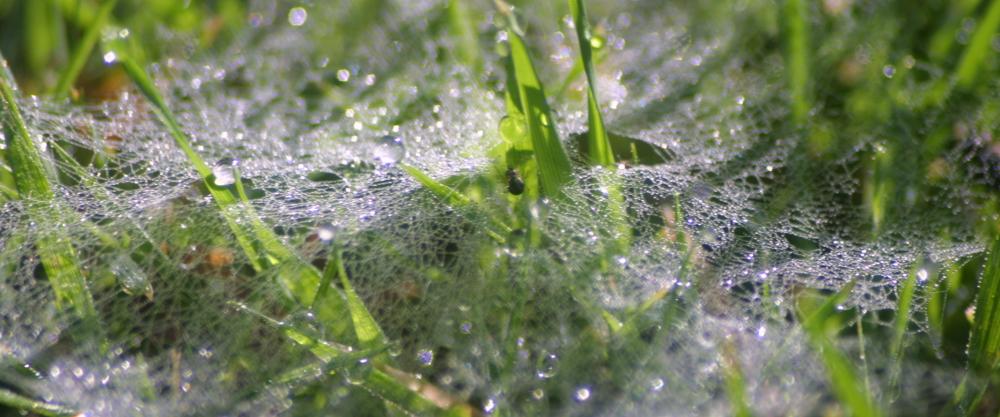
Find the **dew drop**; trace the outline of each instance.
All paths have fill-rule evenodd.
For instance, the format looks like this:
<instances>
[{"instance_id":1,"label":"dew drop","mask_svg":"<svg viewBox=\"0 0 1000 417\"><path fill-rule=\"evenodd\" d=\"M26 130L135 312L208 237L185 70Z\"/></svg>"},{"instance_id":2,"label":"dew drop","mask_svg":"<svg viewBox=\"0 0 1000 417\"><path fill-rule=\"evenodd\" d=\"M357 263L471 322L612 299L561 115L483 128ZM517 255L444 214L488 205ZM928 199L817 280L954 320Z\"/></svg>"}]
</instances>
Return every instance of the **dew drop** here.
<instances>
[{"instance_id":1,"label":"dew drop","mask_svg":"<svg viewBox=\"0 0 1000 417\"><path fill-rule=\"evenodd\" d=\"M405 155L405 148L401 137L391 135L387 135L382 137L377 141L374 152L374 159L376 163L381 166L393 166L401 160Z\"/></svg>"},{"instance_id":2,"label":"dew drop","mask_svg":"<svg viewBox=\"0 0 1000 417\"><path fill-rule=\"evenodd\" d=\"M591 396L591 390L587 387L580 387L575 391L574 398L579 402L584 402L588 400Z\"/></svg>"},{"instance_id":3,"label":"dew drop","mask_svg":"<svg viewBox=\"0 0 1000 417\"><path fill-rule=\"evenodd\" d=\"M541 379L547 379L552 377L556 374L558 362L558 356L550 353L544 356L541 364L539 368L536 373L536 376Z\"/></svg>"},{"instance_id":4,"label":"dew drop","mask_svg":"<svg viewBox=\"0 0 1000 417\"><path fill-rule=\"evenodd\" d=\"M124 253L117 256L110 264L110 271L115 276L125 292L130 295L137 294L151 294L152 289L148 278L144 272L131 258L128 254Z\"/></svg>"},{"instance_id":5,"label":"dew drop","mask_svg":"<svg viewBox=\"0 0 1000 417\"><path fill-rule=\"evenodd\" d=\"M293 26L299 26L303 25L306 21L308 17L308 13L305 8L301 7L294 7L289 11L288 18L289 23Z\"/></svg>"},{"instance_id":6,"label":"dew drop","mask_svg":"<svg viewBox=\"0 0 1000 417\"><path fill-rule=\"evenodd\" d=\"M592 48L597 49L601 49L606 43L606 41L604 37L599 35L594 35L590 37L590 43Z\"/></svg>"},{"instance_id":7,"label":"dew drop","mask_svg":"<svg viewBox=\"0 0 1000 417\"><path fill-rule=\"evenodd\" d=\"M916 272L916 276L919 282L923 283L923 282L927 281L929 275L927 270L925 269L920 269Z\"/></svg>"},{"instance_id":8,"label":"dew drop","mask_svg":"<svg viewBox=\"0 0 1000 417\"><path fill-rule=\"evenodd\" d=\"M659 391L663 389L665 385L664 379L660 378L654 378L651 382L651 387L653 391Z\"/></svg>"},{"instance_id":9,"label":"dew drop","mask_svg":"<svg viewBox=\"0 0 1000 417\"><path fill-rule=\"evenodd\" d=\"M424 366L428 366L432 365L434 359L434 355L432 350L427 349L423 349L417 352L417 359L420 364Z\"/></svg>"},{"instance_id":10,"label":"dew drop","mask_svg":"<svg viewBox=\"0 0 1000 417\"><path fill-rule=\"evenodd\" d=\"M544 397L544 390L539 388L532 391L532 395L534 399L539 400L543 399Z\"/></svg>"},{"instance_id":11,"label":"dew drop","mask_svg":"<svg viewBox=\"0 0 1000 417\"><path fill-rule=\"evenodd\" d=\"M882 70L883 75L887 78L893 78L894 74L895 74L896 70L893 65L885 65Z\"/></svg>"},{"instance_id":12,"label":"dew drop","mask_svg":"<svg viewBox=\"0 0 1000 417\"><path fill-rule=\"evenodd\" d=\"M106 64L110 64L115 62L117 58L115 52L111 51L108 52L103 55L103 59Z\"/></svg>"},{"instance_id":13,"label":"dew drop","mask_svg":"<svg viewBox=\"0 0 1000 417\"><path fill-rule=\"evenodd\" d=\"M337 71L336 75L337 79L341 82L345 82L349 81L351 73L346 69L341 69Z\"/></svg>"},{"instance_id":14,"label":"dew drop","mask_svg":"<svg viewBox=\"0 0 1000 417\"><path fill-rule=\"evenodd\" d=\"M492 398L488 398L483 405L483 411L487 414L491 414L496 408L496 401Z\"/></svg>"},{"instance_id":15,"label":"dew drop","mask_svg":"<svg viewBox=\"0 0 1000 417\"><path fill-rule=\"evenodd\" d=\"M214 184L221 187L228 186L235 183L236 175L234 169L237 164L237 161L229 158L225 158L216 163L212 170Z\"/></svg>"},{"instance_id":16,"label":"dew drop","mask_svg":"<svg viewBox=\"0 0 1000 417\"><path fill-rule=\"evenodd\" d=\"M317 227L316 232L319 239L325 242L329 242L334 238L336 229L334 225L330 223L323 223Z\"/></svg>"}]
</instances>

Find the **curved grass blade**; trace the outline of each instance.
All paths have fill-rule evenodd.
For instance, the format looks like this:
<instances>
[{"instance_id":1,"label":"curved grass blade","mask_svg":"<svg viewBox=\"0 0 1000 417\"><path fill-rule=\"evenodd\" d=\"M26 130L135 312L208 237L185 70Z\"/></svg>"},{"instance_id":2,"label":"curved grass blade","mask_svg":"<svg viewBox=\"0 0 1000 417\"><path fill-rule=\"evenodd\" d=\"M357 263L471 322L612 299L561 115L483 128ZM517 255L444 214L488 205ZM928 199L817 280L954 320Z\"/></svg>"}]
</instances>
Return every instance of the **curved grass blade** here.
<instances>
[{"instance_id":1,"label":"curved grass blade","mask_svg":"<svg viewBox=\"0 0 1000 417\"><path fill-rule=\"evenodd\" d=\"M991 43L1000 26L1000 0L993 0L981 21L976 23L976 29L969 43L962 56L955 73L957 87L961 89L968 89L974 85L983 63L994 53L991 49Z\"/></svg>"},{"instance_id":2,"label":"curved grass blade","mask_svg":"<svg viewBox=\"0 0 1000 417\"><path fill-rule=\"evenodd\" d=\"M512 79L516 86L518 103L525 120L531 140L535 158L538 164L538 177L542 195L553 197L565 197L565 186L572 180L572 170L569 159L558 137L555 122L545 96L544 89L538 77L514 16L508 7L500 10L506 11L510 26L508 33L510 49L510 68L514 69Z\"/></svg>"},{"instance_id":3,"label":"curved grass blade","mask_svg":"<svg viewBox=\"0 0 1000 417\"><path fill-rule=\"evenodd\" d=\"M974 367L989 370L995 368L1000 362L1000 237L997 237L992 244L980 282L976 304L974 321L972 325L972 333L969 347L970 361Z\"/></svg>"},{"instance_id":4,"label":"curved grass blade","mask_svg":"<svg viewBox=\"0 0 1000 417\"><path fill-rule=\"evenodd\" d=\"M588 125L589 153L592 164L608 167L613 167L615 162L610 143L598 105L597 99L595 73L593 62L591 31L585 8L584 0L569 0L569 4L572 14L578 38L581 60L588 83Z\"/></svg>"},{"instance_id":5,"label":"curved grass blade","mask_svg":"<svg viewBox=\"0 0 1000 417\"><path fill-rule=\"evenodd\" d=\"M827 298L825 302L817 306L803 297L798 301L803 318L801 324L807 335L810 343L819 356L827 371L827 376L834 394L852 416L859 417L881 417L881 412L874 401L866 390L864 380L858 376L852 364L837 348L829 338L828 333L829 323L833 318L839 304L843 302L854 288L856 281L851 281L837 293Z\"/></svg>"},{"instance_id":6,"label":"curved grass blade","mask_svg":"<svg viewBox=\"0 0 1000 417\"><path fill-rule=\"evenodd\" d=\"M428 416L471 415L471 407L449 396L441 390L406 373L385 365L373 364L369 361L362 363L354 361L359 369L350 370L352 380L365 390L412 415ZM285 336L297 344L306 348L324 364L335 367L353 356L349 347L318 339L293 327L273 319L247 306L237 303L229 303L239 310L258 317L283 330ZM381 352L377 349L369 350L374 356Z\"/></svg>"},{"instance_id":7,"label":"curved grass blade","mask_svg":"<svg viewBox=\"0 0 1000 417\"><path fill-rule=\"evenodd\" d=\"M65 99L68 95L73 84L79 75L96 44L102 30L118 0L105 0L101 5L93 22L91 22L83 36L82 40L75 51L74 51L68 66L64 69L52 94L54 99L58 101Z\"/></svg>"},{"instance_id":8,"label":"curved grass blade","mask_svg":"<svg viewBox=\"0 0 1000 417\"><path fill-rule=\"evenodd\" d=\"M277 236L259 217L249 203L237 171L235 185L235 194L232 189L217 186L210 180L212 173L210 168L194 150L163 98L147 74L123 53L122 66L140 90L153 105L152 109L188 158L191 164L202 178L219 208L221 213L247 257L258 272L274 268L279 280L293 300L303 306L315 305L317 314L331 331L333 335L340 337L354 337L347 332L354 327L349 319L350 314L341 291L326 296L319 302L315 302L322 279L321 274L315 267L299 258L292 250L285 246ZM240 219L247 219L253 235L242 227Z\"/></svg>"},{"instance_id":9,"label":"curved grass blade","mask_svg":"<svg viewBox=\"0 0 1000 417\"><path fill-rule=\"evenodd\" d=\"M8 390L0 388L0 405L5 406L26 412L47 417L65 417L77 415L75 411L70 410L61 406L40 402L30 399Z\"/></svg>"},{"instance_id":10,"label":"curved grass blade","mask_svg":"<svg viewBox=\"0 0 1000 417\"><path fill-rule=\"evenodd\" d=\"M397 164L401 169L434 194L445 200L451 205L455 207L468 207L472 206L473 202L460 192L442 183L435 180L428 175L417 168L404 163ZM494 218L490 217L489 219L493 227L497 228L503 233L509 234L512 230L511 227ZM487 228L486 232L490 237L500 243L505 243L504 237L495 231Z\"/></svg>"},{"instance_id":11,"label":"curved grass blade","mask_svg":"<svg viewBox=\"0 0 1000 417\"><path fill-rule=\"evenodd\" d=\"M17 104L13 87L5 77L0 77L0 102L3 106L4 128L7 148L5 156L13 169L14 180L19 196L24 199L28 216L40 224L52 223L53 211L60 211L46 175L41 156L33 143ZM56 304L60 309L72 308L79 318L89 323L96 323L97 313L85 279L79 268L79 262L70 240L55 228L44 227L36 243L41 262L55 294Z\"/></svg>"},{"instance_id":12,"label":"curved grass blade","mask_svg":"<svg viewBox=\"0 0 1000 417\"><path fill-rule=\"evenodd\" d=\"M612 252L620 253L627 249L630 244L632 231L626 219L624 197L622 193L619 179L614 173L616 163L609 137L598 104L596 89L596 77L593 63L592 36L584 2L584 0L569 0L569 4L575 24L580 50L581 61L587 78L588 90L587 98L588 104L588 151L591 164L612 170L612 174L601 178L601 188L607 190L607 205L618 236L614 239L617 247L612 248Z\"/></svg>"},{"instance_id":13,"label":"curved grass blade","mask_svg":"<svg viewBox=\"0 0 1000 417\"><path fill-rule=\"evenodd\" d=\"M361 347L365 349L370 349L384 344L385 336L375 320L353 288L348 278L340 249L334 248L324 271L324 281L329 282L332 278L332 274L336 274L340 279L346 299L348 309L353 323L355 334Z\"/></svg>"}]
</instances>

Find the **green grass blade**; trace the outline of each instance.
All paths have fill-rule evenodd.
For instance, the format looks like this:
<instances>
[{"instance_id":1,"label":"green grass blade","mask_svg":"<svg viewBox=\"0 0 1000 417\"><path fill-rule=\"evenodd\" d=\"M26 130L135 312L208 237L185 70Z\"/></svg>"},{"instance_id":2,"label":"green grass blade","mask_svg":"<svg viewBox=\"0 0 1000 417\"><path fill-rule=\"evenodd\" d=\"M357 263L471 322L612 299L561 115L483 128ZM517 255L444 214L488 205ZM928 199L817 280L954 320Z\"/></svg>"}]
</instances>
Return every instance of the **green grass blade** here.
<instances>
[{"instance_id":1,"label":"green grass blade","mask_svg":"<svg viewBox=\"0 0 1000 417\"><path fill-rule=\"evenodd\" d=\"M784 20L786 25L784 34L786 51L785 55L791 103L792 117L797 124L805 123L811 106L808 88L809 78L809 72L808 5L805 0L785 0L783 6Z\"/></svg>"},{"instance_id":2,"label":"green grass blade","mask_svg":"<svg viewBox=\"0 0 1000 417\"><path fill-rule=\"evenodd\" d=\"M976 24L976 29L969 43L962 56L955 73L957 87L961 89L968 89L972 87L983 64L989 57L995 54L992 50L991 43L1000 26L1000 0L992 0L984 18Z\"/></svg>"},{"instance_id":3,"label":"green grass blade","mask_svg":"<svg viewBox=\"0 0 1000 417\"><path fill-rule=\"evenodd\" d=\"M273 266L280 282L286 289L290 297L302 306L315 306L317 315L335 336L348 337L347 331L354 326L349 320L350 314L343 295L338 291L317 302L316 297L322 281L321 273L314 267L301 259L278 238L274 233L258 216L247 199L238 171L234 173L236 177L235 186L236 193L227 188L215 186L211 180L211 170L201 157L195 152L183 131L152 81L144 71L124 54L121 54L123 68L140 90L152 104L154 112L165 126L201 177L242 249L259 272ZM240 223L239 219L248 219L253 234L248 233Z\"/></svg>"},{"instance_id":4,"label":"green grass blade","mask_svg":"<svg viewBox=\"0 0 1000 417\"><path fill-rule=\"evenodd\" d=\"M413 166L403 163L397 165L405 172L430 191L437 196L447 201L451 206L461 208L470 207L474 204L471 200L460 192L452 188L447 185L435 180L419 169ZM500 230L503 234L508 234L512 231L511 227L492 217L489 218L493 228ZM493 230L487 229L486 232L489 236L500 243L504 243L505 239L502 235Z\"/></svg>"},{"instance_id":5,"label":"green grass blade","mask_svg":"<svg viewBox=\"0 0 1000 417\"><path fill-rule=\"evenodd\" d=\"M746 396L746 385L742 370L739 365L735 346L731 340L726 340L723 345L722 366L722 371L724 379L724 387L730 402L732 415L736 417L753 417L753 413L748 403Z\"/></svg>"},{"instance_id":6,"label":"green grass blade","mask_svg":"<svg viewBox=\"0 0 1000 417\"><path fill-rule=\"evenodd\" d=\"M353 288L348 278L343 262L341 251L334 247L324 273L324 280L328 279L327 275L335 273L339 278L342 285L353 324L355 333L361 347L365 349L371 349L384 344L385 338L379 326Z\"/></svg>"},{"instance_id":7,"label":"green grass blade","mask_svg":"<svg viewBox=\"0 0 1000 417\"><path fill-rule=\"evenodd\" d=\"M479 74L482 68L482 63L475 25L476 20L472 13L466 0L450 0L448 4L448 17L450 29L456 40L457 55L462 62L470 67L474 74Z\"/></svg>"},{"instance_id":8,"label":"green grass blade","mask_svg":"<svg viewBox=\"0 0 1000 417\"><path fill-rule=\"evenodd\" d=\"M836 397L853 417L877 417L881 415L881 411L864 387L865 383L864 379L859 377L850 361L834 346L828 335L828 330L837 306L844 301L856 284L852 281L835 294L818 306L810 304L804 297L799 300L800 310L803 317L801 323L813 348L820 356L820 360L824 364L831 387Z\"/></svg>"},{"instance_id":9,"label":"green grass blade","mask_svg":"<svg viewBox=\"0 0 1000 417\"><path fill-rule=\"evenodd\" d=\"M915 263L899 291L894 329L894 335L891 347L891 355L898 364L903 359L901 358L906 328L909 323L914 293L916 287L917 275L922 261L919 258Z\"/></svg>"},{"instance_id":10,"label":"green grass blade","mask_svg":"<svg viewBox=\"0 0 1000 417\"><path fill-rule=\"evenodd\" d=\"M5 389L0 388L0 405L30 413L48 417L65 417L77 415L77 413L61 406L39 402Z\"/></svg>"},{"instance_id":11,"label":"green grass blade","mask_svg":"<svg viewBox=\"0 0 1000 417\"><path fill-rule=\"evenodd\" d=\"M51 223L53 209L58 212L60 208L52 206L56 203L47 177L41 156L33 143L17 104L13 87L6 79L0 78L0 101L3 105L4 127L7 148L5 156L14 170L14 181L20 196L25 198L28 216L41 224ZM85 278L80 270L78 260L70 240L55 229L44 229L36 244L41 261L54 292L57 306L62 309L72 308L79 317L87 322L96 322L97 314Z\"/></svg>"},{"instance_id":12,"label":"green grass blade","mask_svg":"<svg viewBox=\"0 0 1000 417\"><path fill-rule=\"evenodd\" d=\"M970 360L973 366L984 369L993 369L1000 361L1000 237L996 237L992 245L987 258L984 272L980 281L970 344L969 348Z\"/></svg>"},{"instance_id":13,"label":"green grass blade","mask_svg":"<svg viewBox=\"0 0 1000 417\"><path fill-rule=\"evenodd\" d=\"M438 389L406 373L384 365L373 364L369 361L365 364L357 364L356 369L350 370L349 380L382 399L413 415L445 416L452 415L447 409L463 410L469 408L449 397L446 402L442 397L447 395ZM282 329L286 337L295 343L307 349L326 365L334 366L353 356L349 347L318 339L293 327L273 319L240 303L229 303L239 310L258 317L267 322ZM433 399L426 395L430 390L436 394ZM377 349L371 351L376 355L381 352Z\"/></svg>"},{"instance_id":14,"label":"green grass blade","mask_svg":"<svg viewBox=\"0 0 1000 417\"><path fill-rule=\"evenodd\" d=\"M108 19L118 0L105 0L101 5L95 19L88 27L80 43L74 52L67 67L63 71L60 75L58 82L52 93L54 99L58 101L65 99L68 95L73 84L76 80L91 54Z\"/></svg>"},{"instance_id":15,"label":"green grass blade","mask_svg":"<svg viewBox=\"0 0 1000 417\"><path fill-rule=\"evenodd\" d=\"M538 173L541 195L553 197L564 197L565 187L572 179L572 170L569 159L557 134L555 122L546 99L543 86L538 78L527 48L517 28L513 15L508 15L511 25L508 35L510 50L510 59L522 111L527 125L538 167Z\"/></svg>"},{"instance_id":16,"label":"green grass blade","mask_svg":"<svg viewBox=\"0 0 1000 417\"><path fill-rule=\"evenodd\" d=\"M585 7L584 0L569 0L569 4L572 14L578 38L581 60L588 83L588 135L590 160L592 164L608 167L614 167L615 161L611 148L610 141L607 134L597 100L595 73L593 62L591 31Z\"/></svg>"}]
</instances>

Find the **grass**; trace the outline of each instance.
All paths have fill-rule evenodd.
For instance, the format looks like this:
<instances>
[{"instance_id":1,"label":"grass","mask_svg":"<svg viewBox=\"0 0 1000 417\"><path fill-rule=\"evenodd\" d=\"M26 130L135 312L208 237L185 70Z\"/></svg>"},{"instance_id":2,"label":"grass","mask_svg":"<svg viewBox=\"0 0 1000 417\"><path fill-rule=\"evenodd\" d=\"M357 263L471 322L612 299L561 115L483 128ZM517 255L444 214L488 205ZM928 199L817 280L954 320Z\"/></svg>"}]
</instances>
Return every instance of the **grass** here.
<instances>
[{"instance_id":1,"label":"grass","mask_svg":"<svg viewBox=\"0 0 1000 417\"><path fill-rule=\"evenodd\" d=\"M992 46L1000 21L1000 1L929 4L925 15L890 0L841 13L838 4L784 0L777 11L764 2L740 4L676 4L677 12L705 27L688 28L669 68L699 73L692 78L643 79L645 69L625 68L623 77L609 77L622 59L609 44L628 19L641 20L606 3L569 0L565 6L496 1L497 14L454 0L413 27L394 23L391 2L355 2L332 18L359 40L370 26L398 40L399 55L421 54L423 36L444 36L435 66L462 65L473 74L466 83L504 96L506 111L489 167L443 179L412 160L385 169L386 182L401 172L458 215L433 223L432 237L414 243L399 238L424 223L405 221L401 235L367 236L368 230L319 244L308 230L288 230L257 213L251 185L235 170L232 186L216 186L212 170L170 108L191 103L166 99L143 68L144 57L163 59L139 17L162 14L174 29L195 35L200 52L212 55L221 23L248 24L240 2L194 3L189 8L158 2L146 11L131 11L134 1L76 2L26 3L0 11L27 17L16 69L30 91L58 101L96 100L88 83L124 73L148 102L148 108L184 155L215 205L214 214L232 236L212 236L212 245L241 251L231 270L178 272L177 258L138 222L125 233L107 230L103 219L81 222L89 237L60 234L54 225L41 228L51 233L33 239L20 228L4 236L8 246L33 242L58 305L91 322L118 297L100 278L97 253L115 253L156 266L148 280L167 287L141 304L171 306L170 282L210 275L209 284L187 284L192 294L222 287L252 288L239 280L274 279L288 297L282 305L256 309L257 294L235 291L230 306L279 332L286 348L307 351L315 360L282 373L276 382L290 385L295 406L315 405L314 415L338 400L343 412L374 404L372 414L477 415L480 408L498 415L556 415L571 410L607 411L624 402L655 398L645 382L665 353L693 349L697 323L718 318L800 330L826 376L827 389L844 414L863 417L912 411L896 401L910 382L900 378L909 367L946 368L965 376L944 414L959 410L970 416L994 413L1000 301L1000 231L993 222L998 198L978 182L952 183L965 175L960 164L990 155L954 159L973 136L987 141L996 128ZM797 262L817 266L831 238L873 248L892 246L895 232L917 229L942 238L912 243L914 253L961 236L967 223L976 225L976 241L993 241L989 253L950 260L942 282L918 280L922 259L891 289L892 311L863 311L846 303L855 287L876 288L881 277L861 275L829 296L783 282L790 277L752 278L786 255L757 251L758 229L806 227L812 234L786 230L761 240L786 238ZM102 178L126 172L111 154L100 163L79 156L81 144L36 149L19 108L12 74L0 76L6 144L0 155L14 172L0 171L0 191L6 200L22 199L33 222L53 223L48 206L61 207L54 185L93 189L96 200L110 200ZM355 102L394 106L378 90L399 80L439 77L415 97L402 97L391 125L424 118L454 79L401 66L385 53L390 68L373 88L362 91L332 75L343 67L360 76L352 55L363 48L339 36L320 37L305 28L305 39L318 42L333 71L307 83L311 88L282 92L338 118ZM721 397L733 415L752 416L777 371L741 361L737 338L704 342L716 350L719 393L694 393ZM675 123L681 145L704 139L703 150L737 148L720 161L691 162L691 149L660 149L653 159L646 142L616 134L663 122ZM632 260L647 268L650 246L675 256L645 277L673 277L679 284L624 296ZM571 21L579 56L560 75L544 56L551 51L548 27L565 15ZM714 240L713 217L696 211L721 206L713 187L729 187L743 181L749 202L724 216L725 242ZM92 68L99 33L112 21L132 24L133 38L111 46L121 65ZM577 159L556 126L576 98L586 109L585 151ZM808 201L824 200L826 177L842 170L860 190L828 199L829 222L814 226ZM953 187L976 202L977 214L930 231L920 220L958 217L934 201L951 198ZM683 170L695 166L712 172L677 172L674 194L649 195L642 175L661 164ZM606 124L597 90L606 81L628 86L624 112L607 112L614 135ZM785 138L803 142L770 174L744 176ZM42 415L62 415L66 411L3 388L1 405ZM719 54L740 56L736 61L713 62L710 30L735 27ZM406 317L407 328L394 313L422 311L427 300L444 301L446 316ZM747 78L768 86L730 110L734 85L746 85ZM355 266L372 255L400 276L369 276ZM431 348L436 363L423 365L391 352L407 342L406 351ZM599 228L594 245L558 241L582 236L561 227ZM507 37L497 45L484 42L483 23L490 16ZM379 199L378 204L402 204L406 215L418 219L440 208ZM735 285L716 285L732 263L749 266ZM628 107L645 96L636 85L670 92L637 110ZM237 378L257 366L242 357L219 378ZM584 219L565 219L565 211L581 201L595 202ZM4 273L17 270L19 251L3 247ZM296 311L316 312L317 329L291 320ZM886 378L871 358L884 347L890 360ZM479 388L448 385L463 372L474 375ZM338 180L353 186L349 170L330 169ZM310 5L309 24L331 18ZM59 39L63 20L80 41ZM915 331L913 323L927 317L931 335ZM545 91L543 80L564 79L555 93ZM176 247L206 247L196 239L178 239ZM962 313L973 303L977 312L970 325ZM524 192L511 192L512 177L524 182ZM592 27L587 5L603 14ZM616 158L616 149L628 146L631 158ZM738 133L743 129L768 131L760 137ZM48 171L49 151L61 176ZM210 227L212 220L196 220L193 228ZM814 277L817 288L830 288L823 277ZM576 179L581 173L593 176L593 185ZM98 250L74 239L100 241ZM381 279L399 284L386 291ZM611 37L596 37L607 25ZM951 40L966 35L965 47ZM699 53L699 64L684 68Z\"/></svg>"},{"instance_id":2,"label":"grass","mask_svg":"<svg viewBox=\"0 0 1000 417\"><path fill-rule=\"evenodd\" d=\"M53 212L58 216L62 210L54 196L41 158L18 107L16 95L8 77L0 77L0 92L4 113L4 132L7 139L4 158L13 169L13 178L19 197L25 202L25 209L29 217L43 225L37 244L38 253L55 297L57 306L64 309L71 309L84 322L95 324L98 319L97 312L85 278L80 270L77 257L70 238L56 229L48 230L54 225Z\"/></svg>"},{"instance_id":3,"label":"grass","mask_svg":"<svg viewBox=\"0 0 1000 417\"><path fill-rule=\"evenodd\" d=\"M1000 237L993 242L988 255L985 268L979 286L980 290L975 306L975 315L969 349L971 363L978 368L985 370L994 370L1000 358L1000 326L998 322L1000 318Z\"/></svg>"}]
</instances>

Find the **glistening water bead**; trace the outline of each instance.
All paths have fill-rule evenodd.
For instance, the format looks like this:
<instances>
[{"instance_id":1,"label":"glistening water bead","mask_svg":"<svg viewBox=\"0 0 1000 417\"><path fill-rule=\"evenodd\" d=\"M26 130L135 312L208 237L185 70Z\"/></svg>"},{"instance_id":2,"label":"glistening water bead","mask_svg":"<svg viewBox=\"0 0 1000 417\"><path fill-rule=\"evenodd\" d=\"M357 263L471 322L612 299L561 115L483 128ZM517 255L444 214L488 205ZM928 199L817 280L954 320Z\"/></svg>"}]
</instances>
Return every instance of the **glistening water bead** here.
<instances>
[{"instance_id":1,"label":"glistening water bead","mask_svg":"<svg viewBox=\"0 0 1000 417\"><path fill-rule=\"evenodd\" d=\"M373 154L373 158L376 164L380 166L393 166L405 157L405 147L402 138L398 136L386 135L377 140Z\"/></svg>"},{"instance_id":2,"label":"glistening water bead","mask_svg":"<svg viewBox=\"0 0 1000 417\"><path fill-rule=\"evenodd\" d=\"M236 179L236 175L234 169L238 165L238 161L230 158L224 158L215 164L212 169L213 181L216 186L225 187L234 184Z\"/></svg>"}]
</instances>

